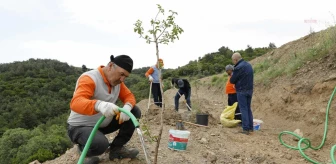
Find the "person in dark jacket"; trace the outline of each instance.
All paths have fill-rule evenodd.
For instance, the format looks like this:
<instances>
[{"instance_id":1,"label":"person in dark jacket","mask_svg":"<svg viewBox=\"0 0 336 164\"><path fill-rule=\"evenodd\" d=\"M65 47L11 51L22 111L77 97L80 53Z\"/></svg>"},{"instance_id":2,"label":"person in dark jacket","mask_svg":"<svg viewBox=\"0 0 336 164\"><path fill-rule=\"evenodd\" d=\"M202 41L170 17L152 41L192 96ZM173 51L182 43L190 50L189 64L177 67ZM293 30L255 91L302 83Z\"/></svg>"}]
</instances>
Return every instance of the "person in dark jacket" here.
<instances>
[{"instance_id":1,"label":"person in dark jacket","mask_svg":"<svg viewBox=\"0 0 336 164\"><path fill-rule=\"evenodd\" d=\"M186 96L185 97L186 102L189 107L188 107L188 111L191 111L190 107L191 109L191 100L190 102L191 90L190 83L185 79L181 79L173 78L171 82L171 83L173 86L177 85L179 89L175 96L175 110L178 111L179 107L179 100L182 95Z\"/></svg>"},{"instance_id":2,"label":"person in dark jacket","mask_svg":"<svg viewBox=\"0 0 336 164\"><path fill-rule=\"evenodd\" d=\"M230 79L230 83L235 84L235 87L237 94L238 103L241 114L242 122L242 126L243 130L239 132L248 135L253 132L253 116L251 108L251 103L253 91L253 69L250 63L244 61L239 53L234 53L232 56L232 60L235 65L234 70Z\"/></svg>"}]
</instances>

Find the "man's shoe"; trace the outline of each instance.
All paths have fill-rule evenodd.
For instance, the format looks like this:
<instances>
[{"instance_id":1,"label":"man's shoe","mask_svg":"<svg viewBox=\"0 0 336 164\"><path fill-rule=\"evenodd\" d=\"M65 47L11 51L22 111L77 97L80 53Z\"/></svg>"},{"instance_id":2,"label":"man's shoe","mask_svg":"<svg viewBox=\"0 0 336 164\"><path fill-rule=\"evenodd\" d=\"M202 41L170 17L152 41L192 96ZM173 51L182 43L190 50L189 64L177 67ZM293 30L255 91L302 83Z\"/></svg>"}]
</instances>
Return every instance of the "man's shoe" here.
<instances>
[{"instance_id":1,"label":"man's shoe","mask_svg":"<svg viewBox=\"0 0 336 164\"><path fill-rule=\"evenodd\" d=\"M250 132L249 133L252 135L254 131L253 129L248 131Z\"/></svg>"},{"instance_id":2,"label":"man's shoe","mask_svg":"<svg viewBox=\"0 0 336 164\"><path fill-rule=\"evenodd\" d=\"M116 158L120 159L127 158L134 158L138 155L139 151L136 149L128 149L123 146L121 147L111 147L109 157L110 160L112 160Z\"/></svg>"},{"instance_id":3,"label":"man's shoe","mask_svg":"<svg viewBox=\"0 0 336 164\"><path fill-rule=\"evenodd\" d=\"M95 156L91 157L89 157L85 158L83 164L98 164L100 160L99 157Z\"/></svg>"},{"instance_id":4,"label":"man's shoe","mask_svg":"<svg viewBox=\"0 0 336 164\"><path fill-rule=\"evenodd\" d=\"M239 130L238 133L245 134L246 135L250 135L250 132L247 130Z\"/></svg>"}]
</instances>

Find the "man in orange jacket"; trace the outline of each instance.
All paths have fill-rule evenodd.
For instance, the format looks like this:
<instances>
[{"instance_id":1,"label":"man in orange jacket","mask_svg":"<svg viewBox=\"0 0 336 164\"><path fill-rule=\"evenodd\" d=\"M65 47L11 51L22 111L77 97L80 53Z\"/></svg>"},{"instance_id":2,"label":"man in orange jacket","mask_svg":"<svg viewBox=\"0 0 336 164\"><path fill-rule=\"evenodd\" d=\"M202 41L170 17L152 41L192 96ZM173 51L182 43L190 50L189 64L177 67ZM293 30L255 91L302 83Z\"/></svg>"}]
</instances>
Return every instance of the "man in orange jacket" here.
<instances>
[{"instance_id":1,"label":"man in orange jacket","mask_svg":"<svg viewBox=\"0 0 336 164\"><path fill-rule=\"evenodd\" d=\"M236 102L238 102L237 96L234 84L230 83L230 79L232 75L233 69L234 71L234 66L232 65L227 65L225 68L226 72L228 75L228 79L226 84L226 88L225 92L228 96L228 105L231 106ZM235 111L235 115L234 119L237 120L241 120L241 115L238 105Z\"/></svg>"},{"instance_id":2,"label":"man in orange jacket","mask_svg":"<svg viewBox=\"0 0 336 164\"><path fill-rule=\"evenodd\" d=\"M146 73L145 74L145 75L151 83L152 87L152 92L155 106L162 107L162 96L161 92L160 83L162 83L162 75L160 78L159 75L159 70L163 68L164 64L162 59L158 59L159 63L159 66L156 64L150 67ZM163 84L162 85L162 87L164 87Z\"/></svg>"},{"instance_id":3,"label":"man in orange jacket","mask_svg":"<svg viewBox=\"0 0 336 164\"><path fill-rule=\"evenodd\" d=\"M84 163L96 164L100 162L98 156L102 154L110 147L109 157L111 161L116 158L135 158L139 152L138 150L125 148L124 146L131 138L134 132L135 128L129 117L125 114L119 112L118 107L115 103L119 99L124 103L123 109L130 111L136 118L140 118L141 112L139 108L135 106L136 101L134 96L124 83L125 80L131 72L133 67L133 61L129 56L125 55L115 56L111 55L109 63L105 66L101 66L96 69L84 73L77 79L76 87L70 105L71 112L67 121L68 125L68 136L73 143L77 144L80 152L83 150L93 128L99 119L104 115L106 118L101 124L88 150L86 159ZM113 132L119 129L119 133L110 144L105 135Z\"/></svg>"}]
</instances>

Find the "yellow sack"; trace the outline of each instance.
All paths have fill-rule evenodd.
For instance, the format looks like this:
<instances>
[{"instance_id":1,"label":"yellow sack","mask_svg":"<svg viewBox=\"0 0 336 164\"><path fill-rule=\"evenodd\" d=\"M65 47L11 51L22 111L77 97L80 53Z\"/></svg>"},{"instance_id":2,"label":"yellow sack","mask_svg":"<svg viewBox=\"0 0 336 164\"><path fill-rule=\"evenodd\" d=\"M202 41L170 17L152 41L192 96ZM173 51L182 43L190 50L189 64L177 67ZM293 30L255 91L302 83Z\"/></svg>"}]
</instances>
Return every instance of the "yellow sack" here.
<instances>
[{"instance_id":1,"label":"yellow sack","mask_svg":"<svg viewBox=\"0 0 336 164\"><path fill-rule=\"evenodd\" d=\"M220 116L220 122L226 127L233 127L238 126L236 125L242 121L238 120L234 120L235 111L237 107L238 103L237 101L236 103L235 103L231 106L227 106L223 111Z\"/></svg>"}]
</instances>

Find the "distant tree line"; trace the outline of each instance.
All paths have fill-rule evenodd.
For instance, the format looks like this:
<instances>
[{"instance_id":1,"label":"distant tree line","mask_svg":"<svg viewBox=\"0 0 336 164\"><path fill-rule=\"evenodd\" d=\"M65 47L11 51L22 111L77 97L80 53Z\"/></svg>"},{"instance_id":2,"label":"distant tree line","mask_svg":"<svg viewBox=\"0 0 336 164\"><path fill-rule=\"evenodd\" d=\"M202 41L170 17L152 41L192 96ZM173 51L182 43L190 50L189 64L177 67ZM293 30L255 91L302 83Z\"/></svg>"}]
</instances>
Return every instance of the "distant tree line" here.
<instances>
[{"instance_id":1,"label":"distant tree line","mask_svg":"<svg viewBox=\"0 0 336 164\"><path fill-rule=\"evenodd\" d=\"M268 52L276 47L274 43L270 43L268 47L254 48L253 48L249 45L246 46L248 47L244 50L233 51L228 47L223 46L219 48L217 52L214 52L206 54L202 57L200 57L196 60L191 60L187 65L176 68L178 69L168 70L163 73L163 78L187 76L188 77L196 77L201 78L207 76L216 74L221 73L226 70L225 69L225 65L232 64L232 60L231 57L234 52L239 52L245 60L249 61Z\"/></svg>"}]
</instances>

